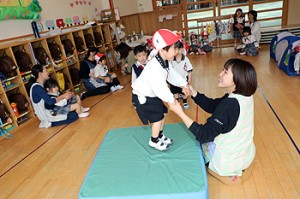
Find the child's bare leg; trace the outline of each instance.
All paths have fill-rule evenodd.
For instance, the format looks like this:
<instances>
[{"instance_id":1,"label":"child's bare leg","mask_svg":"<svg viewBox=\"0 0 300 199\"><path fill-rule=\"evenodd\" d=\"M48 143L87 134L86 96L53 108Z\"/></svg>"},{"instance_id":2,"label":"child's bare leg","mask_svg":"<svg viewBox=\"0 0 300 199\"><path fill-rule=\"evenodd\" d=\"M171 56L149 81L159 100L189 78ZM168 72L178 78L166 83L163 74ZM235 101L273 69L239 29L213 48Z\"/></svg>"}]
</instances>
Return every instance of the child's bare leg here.
<instances>
[{"instance_id":1,"label":"child's bare leg","mask_svg":"<svg viewBox=\"0 0 300 199\"><path fill-rule=\"evenodd\" d=\"M161 126L163 121L165 120L163 118L163 120L156 122L152 124L152 138L158 138L160 130L161 130Z\"/></svg>"},{"instance_id":2,"label":"child's bare leg","mask_svg":"<svg viewBox=\"0 0 300 199\"><path fill-rule=\"evenodd\" d=\"M77 114L80 114L82 112L82 108L80 104L78 103L73 103L75 104L71 104L70 109L70 111L74 111L75 110Z\"/></svg>"},{"instance_id":3,"label":"child's bare leg","mask_svg":"<svg viewBox=\"0 0 300 199\"><path fill-rule=\"evenodd\" d=\"M79 96L80 95L76 95L76 103L79 103L81 106L81 100Z\"/></svg>"}]
</instances>

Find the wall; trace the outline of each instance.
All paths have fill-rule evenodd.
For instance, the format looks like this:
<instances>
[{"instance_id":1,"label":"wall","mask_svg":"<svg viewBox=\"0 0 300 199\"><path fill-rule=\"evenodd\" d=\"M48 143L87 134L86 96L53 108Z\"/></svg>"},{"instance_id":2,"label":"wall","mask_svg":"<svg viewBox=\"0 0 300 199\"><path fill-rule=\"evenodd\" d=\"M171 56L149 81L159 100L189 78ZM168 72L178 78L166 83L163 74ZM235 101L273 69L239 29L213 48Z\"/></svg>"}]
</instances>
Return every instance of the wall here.
<instances>
[{"instance_id":1,"label":"wall","mask_svg":"<svg viewBox=\"0 0 300 199\"><path fill-rule=\"evenodd\" d=\"M137 0L113 0L114 6L114 7L119 9L120 16L124 16L134 14L140 11L138 9L138 4Z\"/></svg>"},{"instance_id":2,"label":"wall","mask_svg":"<svg viewBox=\"0 0 300 199\"><path fill-rule=\"evenodd\" d=\"M299 10L300 6L300 1L298 0L288 0L289 5L288 6L288 18L287 25L300 24Z\"/></svg>"},{"instance_id":3,"label":"wall","mask_svg":"<svg viewBox=\"0 0 300 199\"><path fill-rule=\"evenodd\" d=\"M40 4L42 8L41 17L42 22L46 20L55 20L60 18L64 18L68 17L88 15L89 20L96 17L95 9L102 10L104 6L107 7L108 0L101 0L103 1L95 0L79 0L82 2L86 2L86 4L82 3L82 5L76 5L75 0L39 0ZM32 20L5 20L0 22L0 40L30 34L32 34L31 24ZM91 1L91 5L87 4ZM109 8L109 2L108 5Z\"/></svg>"}]
</instances>

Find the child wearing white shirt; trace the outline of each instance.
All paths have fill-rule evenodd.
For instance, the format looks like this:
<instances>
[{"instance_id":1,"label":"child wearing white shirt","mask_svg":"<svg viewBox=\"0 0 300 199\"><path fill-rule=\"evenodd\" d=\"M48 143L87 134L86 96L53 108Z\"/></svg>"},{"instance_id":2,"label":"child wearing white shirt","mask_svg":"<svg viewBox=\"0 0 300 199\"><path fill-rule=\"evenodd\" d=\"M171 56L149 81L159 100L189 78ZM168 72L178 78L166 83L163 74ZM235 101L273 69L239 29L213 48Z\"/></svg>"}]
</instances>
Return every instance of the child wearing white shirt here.
<instances>
[{"instance_id":1,"label":"child wearing white shirt","mask_svg":"<svg viewBox=\"0 0 300 199\"><path fill-rule=\"evenodd\" d=\"M243 37L242 39L243 45L239 47L238 51L239 51L241 55L245 55L252 56L258 55L258 44L254 35L251 34L251 28L247 26L243 28Z\"/></svg>"},{"instance_id":2,"label":"child wearing white shirt","mask_svg":"<svg viewBox=\"0 0 300 199\"><path fill-rule=\"evenodd\" d=\"M91 68L91 73L93 73L98 83L106 83L110 88L113 92L120 89L123 89L123 87L120 83L115 73L110 73L106 64L106 57L104 54L98 53L95 55L95 59L97 63L97 64L92 70Z\"/></svg>"}]
</instances>

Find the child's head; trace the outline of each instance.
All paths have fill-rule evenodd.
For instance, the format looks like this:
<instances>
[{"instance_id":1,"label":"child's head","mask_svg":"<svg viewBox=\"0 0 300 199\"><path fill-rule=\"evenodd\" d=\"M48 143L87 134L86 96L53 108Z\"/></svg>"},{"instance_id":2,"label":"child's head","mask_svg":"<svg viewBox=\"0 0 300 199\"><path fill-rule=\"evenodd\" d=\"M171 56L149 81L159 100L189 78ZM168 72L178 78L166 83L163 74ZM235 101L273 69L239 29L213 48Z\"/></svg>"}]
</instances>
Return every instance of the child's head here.
<instances>
[{"instance_id":1,"label":"child's head","mask_svg":"<svg viewBox=\"0 0 300 199\"><path fill-rule=\"evenodd\" d=\"M99 52L99 49L95 47L91 47L88 49L88 53L86 54L86 58L90 59L92 61L96 60L95 59L95 54Z\"/></svg>"},{"instance_id":2,"label":"child's head","mask_svg":"<svg viewBox=\"0 0 300 199\"><path fill-rule=\"evenodd\" d=\"M145 63L147 59L147 51L146 46L142 45L139 45L135 47L133 51L134 52L134 56L137 61L142 64L146 64Z\"/></svg>"},{"instance_id":3,"label":"child's head","mask_svg":"<svg viewBox=\"0 0 300 199\"><path fill-rule=\"evenodd\" d=\"M180 41L178 41L178 43L177 41L175 45L178 50L176 54L176 56L180 56L184 54L185 49L183 43Z\"/></svg>"},{"instance_id":4,"label":"child's head","mask_svg":"<svg viewBox=\"0 0 300 199\"><path fill-rule=\"evenodd\" d=\"M248 13L248 17L251 22L253 19L254 22L257 21L257 11L253 10L250 10Z\"/></svg>"},{"instance_id":5,"label":"child's head","mask_svg":"<svg viewBox=\"0 0 300 199\"><path fill-rule=\"evenodd\" d=\"M224 88L228 91L236 94L240 94L246 96L250 96L254 94L257 88L257 78L255 69L252 64L246 61L236 58L234 58L229 60L225 63L223 71L220 73L219 78L219 87Z\"/></svg>"},{"instance_id":6,"label":"child's head","mask_svg":"<svg viewBox=\"0 0 300 199\"><path fill-rule=\"evenodd\" d=\"M242 17L243 13L241 8L237 8L239 9L236 9L235 13L235 17Z\"/></svg>"},{"instance_id":7,"label":"child's head","mask_svg":"<svg viewBox=\"0 0 300 199\"><path fill-rule=\"evenodd\" d=\"M176 34L171 31L167 29L161 29L157 31L156 31L153 36L152 39L152 45L159 53L162 57L163 59L168 60L173 60L174 57L177 52L176 48L178 47L176 43L181 39L181 35Z\"/></svg>"},{"instance_id":8,"label":"child's head","mask_svg":"<svg viewBox=\"0 0 300 199\"><path fill-rule=\"evenodd\" d=\"M208 32L207 31L203 31L202 34L202 40L207 40L208 38Z\"/></svg>"},{"instance_id":9,"label":"child's head","mask_svg":"<svg viewBox=\"0 0 300 199\"><path fill-rule=\"evenodd\" d=\"M125 43L121 42L117 47L116 45L115 52L116 59L123 59L128 57L130 51L132 50L130 46L129 46Z\"/></svg>"},{"instance_id":10,"label":"child's head","mask_svg":"<svg viewBox=\"0 0 300 199\"><path fill-rule=\"evenodd\" d=\"M105 65L106 63L106 56L104 54L98 53L95 55L95 59L98 64Z\"/></svg>"},{"instance_id":11,"label":"child's head","mask_svg":"<svg viewBox=\"0 0 300 199\"><path fill-rule=\"evenodd\" d=\"M58 93L59 91L59 86L57 81L53 79L49 78L51 79L46 80L44 83L44 90L45 88L47 92L54 93Z\"/></svg>"},{"instance_id":12,"label":"child's head","mask_svg":"<svg viewBox=\"0 0 300 199\"><path fill-rule=\"evenodd\" d=\"M191 32L190 35L190 40L192 40L197 39L197 35L193 32Z\"/></svg>"},{"instance_id":13,"label":"child's head","mask_svg":"<svg viewBox=\"0 0 300 199\"><path fill-rule=\"evenodd\" d=\"M245 26L243 29L243 34L245 37L251 35L251 28L249 26Z\"/></svg>"}]
</instances>

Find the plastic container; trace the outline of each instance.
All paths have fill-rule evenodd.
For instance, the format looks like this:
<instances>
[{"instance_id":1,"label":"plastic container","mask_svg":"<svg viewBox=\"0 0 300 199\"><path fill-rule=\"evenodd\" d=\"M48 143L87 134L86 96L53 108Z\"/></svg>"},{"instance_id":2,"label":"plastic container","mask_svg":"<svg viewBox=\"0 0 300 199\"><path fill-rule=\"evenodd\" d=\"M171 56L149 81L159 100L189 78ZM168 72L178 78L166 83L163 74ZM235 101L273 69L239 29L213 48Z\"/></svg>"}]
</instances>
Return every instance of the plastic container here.
<instances>
[{"instance_id":1,"label":"plastic container","mask_svg":"<svg viewBox=\"0 0 300 199\"><path fill-rule=\"evenodd\" d=\"M17 109L17 104L15 103L11 103L11 106L13 111L16 117L17 116L18 117L19 116L18 107Z\"/></svg>"}]
</instances>

